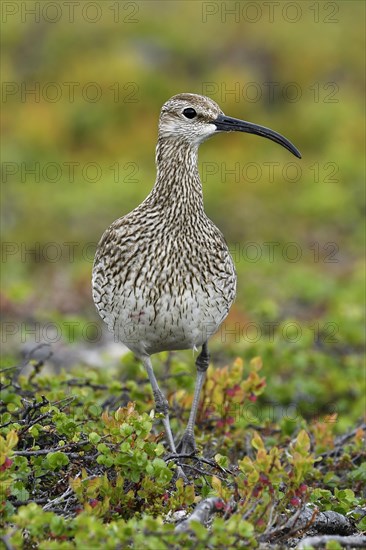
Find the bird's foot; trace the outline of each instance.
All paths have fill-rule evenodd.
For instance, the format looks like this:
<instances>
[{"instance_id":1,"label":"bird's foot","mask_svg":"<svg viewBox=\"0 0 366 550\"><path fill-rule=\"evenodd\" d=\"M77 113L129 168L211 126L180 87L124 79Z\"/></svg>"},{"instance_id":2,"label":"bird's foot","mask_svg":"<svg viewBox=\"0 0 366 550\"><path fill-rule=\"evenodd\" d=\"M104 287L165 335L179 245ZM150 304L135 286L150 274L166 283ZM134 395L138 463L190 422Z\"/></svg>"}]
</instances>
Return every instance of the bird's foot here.
<instances>
[{"instance_id":1,"label":"bird's foot","mask_svg":"<svg viewBox=\"0 0 366 550\"><path fill-rule=\"evenodd\" d=\"M177 451L177 453L182 454L196 454L197 450L195 440L193 433L185 431L183 435L182 439L176 447Z\"/></svg>"}]
</instances>

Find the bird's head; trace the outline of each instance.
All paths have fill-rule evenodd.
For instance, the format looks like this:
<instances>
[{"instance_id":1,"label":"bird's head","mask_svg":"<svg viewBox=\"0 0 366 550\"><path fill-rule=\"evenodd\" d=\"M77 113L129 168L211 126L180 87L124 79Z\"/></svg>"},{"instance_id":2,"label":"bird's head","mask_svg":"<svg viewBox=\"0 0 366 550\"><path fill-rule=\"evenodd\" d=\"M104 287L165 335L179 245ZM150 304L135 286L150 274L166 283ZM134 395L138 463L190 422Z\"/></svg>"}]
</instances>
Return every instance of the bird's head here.
<instances>
[{"instance_id":1,"label":"bird's head","mask_svg":"<svg viewBox=\"0 0 366 550\"><path fill-rule=\"evenodd\" d=\"M268 128L249 122L226 116L215 101L205 96L188 93L183 93L174 96L167 101L162 107L159 121L159 137L180 141L188 142L197 146L211 136L219 132L230 132L234 131L243 132L259 135L267 138L278 143L287 149L300 159L302 155L293 144L280 134Z\"/></svg>"}]
</instances>

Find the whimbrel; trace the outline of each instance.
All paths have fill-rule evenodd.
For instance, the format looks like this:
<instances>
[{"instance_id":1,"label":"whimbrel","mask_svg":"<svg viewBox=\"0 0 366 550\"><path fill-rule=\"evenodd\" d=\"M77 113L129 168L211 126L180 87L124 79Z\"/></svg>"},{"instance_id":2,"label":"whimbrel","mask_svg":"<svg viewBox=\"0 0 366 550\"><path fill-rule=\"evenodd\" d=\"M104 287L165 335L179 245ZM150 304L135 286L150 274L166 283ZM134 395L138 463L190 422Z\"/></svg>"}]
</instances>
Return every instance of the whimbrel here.
<instances>
[{"instance_id":1,"label":"whimbrel","mask_svg":"<svg viewBox=\"0 0 366 550\"><path fill-rule=\"evenodd\" d=\"M184 453L195 452L194 427L200 394L209 362L208 341L226 317L234 300L236 291L236 274L234 265L222 233L206 215L203 206L202 186L197 166L198 147L206 139L219 132L239 131L263 136L281 145L301 159L300 153L286 138L270 129L248 122L226 116L215 102L209 98L191 93L184 93L172 97L163 106L160 114L156 158L157 174L154 187L145 200L131 212L115 221L105 232L98 245L93 270L93 297L100 315L120 342L126 345L142 362L147 372L154 395L156 411L162 414L165 431L171 450L175 453L177 448ZM197 374L193 401L188 423L179 447L176 448L169 422L168 402L159 388L151 363L151 355L168 350L196 349L203 347L196 360Z\"/></svg>"}]
</instances>

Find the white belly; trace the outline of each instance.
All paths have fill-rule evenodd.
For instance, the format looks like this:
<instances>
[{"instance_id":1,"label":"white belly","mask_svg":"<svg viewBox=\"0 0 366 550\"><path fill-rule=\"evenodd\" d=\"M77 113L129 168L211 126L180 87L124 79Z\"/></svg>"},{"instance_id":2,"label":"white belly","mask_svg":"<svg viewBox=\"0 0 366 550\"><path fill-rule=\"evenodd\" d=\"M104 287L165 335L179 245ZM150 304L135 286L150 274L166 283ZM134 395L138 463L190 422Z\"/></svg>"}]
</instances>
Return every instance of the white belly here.
<instances>
[{"instance_id":1,"label":"white belly","mask_svg":"<svg viewBox=\"0 0 366 550\"><path fill-rule=\"evenodd\" d=\"M195 349L201 346L215 333L227 315L234 295L229 304L225 295L212 288L207 288L203 293L201 286L179 293L172 292L164 294L153 304L149 303L143 291L140 296L134 292L128 298L129 292L125 289L120 304L119 313L115 320L113 330L117 338L138 355L153 354L164 350Z\"/></svg>"}]
</instances>

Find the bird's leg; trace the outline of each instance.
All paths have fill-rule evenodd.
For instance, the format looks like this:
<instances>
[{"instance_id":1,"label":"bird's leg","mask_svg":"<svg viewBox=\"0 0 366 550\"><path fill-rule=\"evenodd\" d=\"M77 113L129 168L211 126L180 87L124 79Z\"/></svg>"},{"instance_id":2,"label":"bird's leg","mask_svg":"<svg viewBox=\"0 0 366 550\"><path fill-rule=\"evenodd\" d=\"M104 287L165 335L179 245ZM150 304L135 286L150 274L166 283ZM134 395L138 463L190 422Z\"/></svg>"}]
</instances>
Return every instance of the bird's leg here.
<instances>
[{"instance_id":1,"label":"bird's leg","mask_svg":"<svg viewBox=\"0 0 366 550\"><path fill-rule=\"evenodd\" d=\"M202 350L196 361L197 372L195 388L193 401L187 426L182 438L178 446L179 452L183 454L190 454L196 452L196 447L194 435L194 428L198 407L200 395L205 378L207 369L209 365L209 355L207 343L206 341L202 346Z\"/></svg>"},{"instance_id":2,"label":"bird's leg","mask_svg":"<svg viewBox=\"0 0 366 550\"><path fill-rule=\"evenodd\" d=\"M146 370L152 387L155 403L156 412L164 414L162 420L168 440L171 449L173 453L176 453L176 449L170 425L169 418L169 405L167 400L161 391L158 385L151 363L150 356L145 356L147 357L142 358L143 363Z\"/></svg>"},{"instance_id":3,"label":"bird's leg","mask_svg":"<svg viewBox=\"0 0 366 550\"><path fill-rule=\"evenodd\" d=\"M147 372L153 391L154 398L156 411L163 414L162 420L171 451L175 454L177 454L177 452L172 433L169 420L169 405L167 400L161 391L158 385L152 366L151 361L149 356L142 357L142 361ZM182 469L181 466L177 465L177 476L183 478L184 482L188 482L187 478Z\"/></svg>"}]
</instances>

